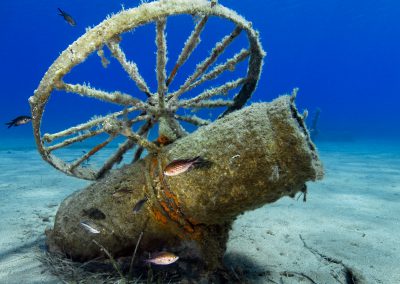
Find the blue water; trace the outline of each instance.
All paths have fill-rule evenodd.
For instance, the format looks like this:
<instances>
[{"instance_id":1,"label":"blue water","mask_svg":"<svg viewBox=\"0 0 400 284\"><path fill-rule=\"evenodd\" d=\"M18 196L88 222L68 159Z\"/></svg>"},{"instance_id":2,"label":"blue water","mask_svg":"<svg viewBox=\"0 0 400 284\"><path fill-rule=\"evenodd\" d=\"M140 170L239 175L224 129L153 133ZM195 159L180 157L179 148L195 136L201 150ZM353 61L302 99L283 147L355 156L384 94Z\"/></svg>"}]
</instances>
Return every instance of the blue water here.
<instances>
[{"instance_id":1,"label":"blue water","mask_svg":"<svg viewBox=\"0 0 400 284\"><path fill-rule=\"evenodd\" d=\"M368 138L398 138L400 117L398 110L400 83L400 38L400 24L398 17L400 10L400 2L393 0L380 1L368 0L347 1L331 0L322 1L314 0L303 1L295 0L251 0L243 1L221 0L220 3L235 10L254 24L254 28L260 31L262 45L267 53L261 78L252 99L254 101L269 101L281 94L289 92L295 87L300 87L297 103L300 109L306 108L312 113L318 107L322 110L319 123L320 139L353 140ZM33 93L49 66L66 47L84 33L86 27L98 24L108 14L118 12L123 4L126 9L138 5L139 1L112 1L108 0L88 1L69 0L65 1L16 1L6 0L0 2L0 31L3 39L0 48L2 67L0 73L1 90L0 118L4 123L21 114L29 114L30 110L27 100ZM91 115L108 113L114 107L91 103L92 114L87 115L84 102L61 97L52 101L48 108L48 115L43 122L50 127L59 125L70 126L77 122L86 121ZM127 88L129 83L123 71L100 74L95 72L103 72L97 56L92 56L94 60L87 60L71 77L74 83L90 82L93 86L110 90ZM155 92L154 58L155 46L153 38L154 27L135 31L135 40L130 48L132 52L144 52L145 56L138 56L134 58L151 87ZM194 25L181 25L178 19L170 22L167 29L170 60L168 67L170 71L187 34ZM31 127L26 125L13 129L0 128L0 140L3 145L16 137L31 139ZM205 51L231 30L217 30L223 23L214 22L203 40ZM72 28L58 15L57 6L74 16L78 24ZM206 53L194 54L193 61L201 61ZM181 80L192 71L188 68L179 73Z\"/></svg>"},{"instance_id":2,"label":"blue water","mask_svg":"<svg viewBox=\"0 0 400 284\"><path fill-rule=\"evenodd\" d=\"M258 243L269 260L260 263L266 267L272 263L282 267L276 271L291 269L292 256L281 248L293 251L303 248L302 242L288 242L289 233L295 235L298 231L308 236L315 244L339 241L333 250L326 249L327 254L341 259L365 273L373 283L389 283L398 277L395 273L398 266L398 253L393 249L398 243L398 223L400 139L400 20L400 0L218 0L221 4L233 9L253 23L254 29L258 30L263 48L267 53L258 86L249 102L270 101L282 94L289 93L296 87L300 89L296 102L300 110L309 109L309 125L316 109L321 109L316 141L326 170L325 179L319 183L310 183L310 202L304 205L294 200L285 199L261 209L267 213L259 215L254 211L237 221L238 229L232 231L239 247L259 261L263 256L253 243L247 246L246 226L263 222L263 229L254 229L254 237L265 238L268 244L274 239L280 247L269 249L263 242ZM33 245L28 242L42 238L46 224L39 217L45 213L53 218L56 210L51 204L58 204L70 193L86 185L86 181L67 177L42 161L35 148L31 124L8 128L3 124L20 115L31 115L28 100L53 62L71 43L84 34L86 28L95 26L110 14L139 5L139 0L41 0L0 0L0 7L0 63L0 167L1 210L4 233L14 236L12 242L6 238L0 240L0 284L13 254L21 252L20 247L33 252ZM86 121L95 115L104 115L121 109L114 105L62 92L54 92L47 105L43 120L43 131L52 133ZM112 62L106 70L101 66L99 58L95 53L64 78L67 83L90 83L93 87L110 91L118 90L144 98L106 49L106 57ZM122 46L128 58L135 61L152 92L156 92L154 25L147 25L123 36ZM202 41L195 53L180 70L171 88L176 90L193 71L194 66L205 58L212 46L232 31L232 25L217 19L210 19L202 36ZM169 18L167 26L168 55L167 74L171 71L185 40L192 30L197 19L190 16ZM75 148L59 151L58 156L67 160L76 159L91 147L76 143ZM245 45L245 38L242 34L218 63L222 62ZM78 25L72 28L58 14L58 7L73 15ZM200 111L195 114L206 119L216 119L222 109ZM236 77L227 74L206 87L217 86ZM100 153L99 158L105 160L116 149L108 149ZM240 64L235 72L243 74L247 64ZM25 280L27 276L14 268L12 276L19 275ZM267 228L280 231L277 236L265 232ZM293 267L304 268L302 260ZM318 265L311 269L320 272L322 266ZM193 90L186 98L199 94ZM102 164L93 157L91 163ZM286 234L286 229L299 228ZM123 141L119 137L112 146ZM19 266L25 270L27 263ZM340 227L344 219L346 227ZM353 243L362 244L350 248Z\"/></svg>"}]
</instances>

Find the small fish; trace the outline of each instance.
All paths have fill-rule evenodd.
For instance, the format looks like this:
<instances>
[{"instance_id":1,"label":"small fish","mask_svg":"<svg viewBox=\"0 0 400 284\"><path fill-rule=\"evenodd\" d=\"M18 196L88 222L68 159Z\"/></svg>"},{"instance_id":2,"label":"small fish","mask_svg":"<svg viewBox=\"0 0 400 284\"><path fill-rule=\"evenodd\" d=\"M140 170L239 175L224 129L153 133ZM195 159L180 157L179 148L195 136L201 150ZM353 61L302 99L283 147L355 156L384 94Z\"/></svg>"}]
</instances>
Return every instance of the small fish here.
<instances>
[{"instance_id":1,"label":"small fish","mask_svg":"<svg viewBox=\"0 0 400 284\"><path fill-rule=\"evenodd\" d=\"M94 226L94 225L87 221L83 221L79 223L81 224L80 225L86 230L91 233L95 234L99 234L100 232L100 230L96 229Z\"/></svg>"},{"instance_id":2,"label":"small fish","mask_svg":"<svg viewBox=\"0 0 400 284\"><path fill-rule=\"evenodd\" d=\"M192 159L187 159L175 160L170 163L165 167L164 171L164 175L169 176L175 176L185 172L191 169L196 166L203 164L210 163L199 156L198 156Z\"/></svg>"},{"instance_id":3,"label":"small fish","mask_svg":"<svg viewBox=\"0 0 400 284\"><path fill-rule=\"evenodd\" d=\"M72 16L67 13L59 8L58 7L59 13L60 11L59 15L62 16L67 23L72 26L76 26L76 22L72 17Z\"/></svg>"},{"instance_id":4,"label":"small fish","mask_svg":"<svg viewBox=\"0 0 400 284\"><path fill-rule=\"evenodd\" d=\"M148 200L147 196L146 198L145 196L144 198L138 201L133 208L133 213L136 214L140 211L143 206Z\"/></svg>"},{"instance_id":5,"label":"small fish","mask_svg":"<svg viewBox=\"0 0 400 284\"><path fill-rule=\"evenodd\" d=\"M150 263L158 265L167 265L171 264L175 262L179 259L179 257L172 253L168 252L158 252L160 253L156 253L150 258L145 260L146 263Z\"/></svg>"},{"instance_id":6,"label":"small fish","mask_svg":"<svg viewBox=\"0 0 400 284\"><path fill-rule=\"evenodd\" d=\"M91 218L92 219L98 220L102 220L106 218L106 216L102 211L97 208L93 208L93 207L89 209L83 209L82 212L85 215Z\"/></svg>"},{"instance_id":7,"label":"small fish","mask_svg":"<svg viewBox=\"0 0 400 284\"><path fill-rule=\"evenodd\" d=\"M25 124L31 121L33 119L29 116L26 116L22 115L24 116L19 116L7 123L4 124L8 125L8 129L9 128L13 126L15 127L18 126Z\"/></svg>"},{"instance_id":8,"label":"small fish","mask_svg":"<svg viewBox=\"0 0 400 284\"><path fill-rule=\"evenodd\" d=\"M122 189L120 190L119 190L113 193L112 196L116 198L120 198L124 197L128 194L130 194L134 191L126 189Z\"/></svg>"}]
</instances>

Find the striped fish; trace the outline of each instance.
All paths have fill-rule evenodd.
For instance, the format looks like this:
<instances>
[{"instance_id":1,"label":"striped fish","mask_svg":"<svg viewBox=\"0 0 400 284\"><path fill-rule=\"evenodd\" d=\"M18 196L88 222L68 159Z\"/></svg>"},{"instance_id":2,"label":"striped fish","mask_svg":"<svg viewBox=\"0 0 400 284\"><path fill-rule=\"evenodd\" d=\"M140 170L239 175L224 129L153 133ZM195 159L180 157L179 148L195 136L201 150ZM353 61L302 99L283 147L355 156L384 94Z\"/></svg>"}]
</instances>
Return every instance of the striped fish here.
<instances>
[{"instance_id":1,"label":"striped fish","mask_svg":"<svg viewBox=\"0 0 400 284\"><path fill-rule=\"evenodd\" d=\"M194 167L194 166L205 162L200 156L190 159L185 159L175 160L170 163L165 167L164 171L164 175L167 176L175 176L183 173L189 170Z\"/></svg>"},{"instance_id":2,"label":"striped fish","mask_svg":"<svg viewBox=\"0 0 400 284\"><path fill-rule=\"evenodd\" d=\"M146 263L150 263L158 265L167 265L171 264L175 262L180 258L174 254L170 252L159 252L154 254L153 254L151 258L145 260Z\"/></svg>"}]
</instances>

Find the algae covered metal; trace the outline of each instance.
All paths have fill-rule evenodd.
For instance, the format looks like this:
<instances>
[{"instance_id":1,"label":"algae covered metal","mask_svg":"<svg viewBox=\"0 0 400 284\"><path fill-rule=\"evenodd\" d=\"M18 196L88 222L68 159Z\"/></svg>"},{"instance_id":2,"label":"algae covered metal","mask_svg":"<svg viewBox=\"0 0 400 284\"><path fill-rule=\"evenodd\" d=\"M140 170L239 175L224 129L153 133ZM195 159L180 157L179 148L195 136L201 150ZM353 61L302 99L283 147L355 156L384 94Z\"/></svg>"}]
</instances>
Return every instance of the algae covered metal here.
<instances>
[{"instance_id":1,"label":"algae covered metal","mask_svg":"<svg viewBox=\"0 0 400 284\"><path fill-rule=\"evenodd\" d=\"M132 250L139 235L143 232L143 237L139 247L139 252L156 251L161 247L166 248L178 255L193 258L212 270L220 266L231 224L239 214L273 202L284 196L293 196L298 192L303 192L307 181L314 181L323 177L323 171L315 147L309 138L308 132L304 125L302 117L298 114L292 97L283 96L270 103L258 103L230 114L165 147L156 155L150 155L134 164L113 172L109 175L67 198L61 205L56 217L54 229L48 232L48 242L52 251L61 251L79 260L89 260L102 254L92 242L93 236L80 228L79 222L84 216L82 211L91 208L98 208L107 216L104 220L96 220L96 225L103 228L102 234L96 234L95 239L106 247L115 255L123 255ZM172 177L165 177L162 173L164 166L183 155L188 156L200 155L212 162L212 166L197 169ZM132 214L132 207L146 195L148 199L139 214ZM125 198L115 198L115 193L127 189Z\"/></svg>"},{"instance_id":2,"label":"algae covered metal","mask_svg":"<svg viewBox=\"0 0 400 284\"><path fill-rule=\"evenodd\" d=\"M301 115L297 111L294 101L296 93L281 97L269 103L258 103L242 108L251 96L259 79L264 54L257 33L249 22L231 10L213 1L197 0L163 0L143 4L136 8L122 11L89 30L63 52L47 71L34 95L30 99L35 139L42 157L56 168L69 175L95 181L86 188L74 193L63 201L57 213L54 228L47 231L47 243L51 252L60 252L76 260L87 261L107 253L107 256L130 256L133 249L140 257L135 260L137 265L143 256L162 250L177 256L178 263L185 262L186 268L201 267L205 272L214 271L223 266L222 261L232 223L239 214L273 202L284 196L293 196L298 192L306 193L306 182L320 179L323 175L322 166ZM49 97L57 90L94 98L120 106L121 110L54 133L41 134L42 116ZM91 54L97 52L104 68L110 63L103 52L106 47L147 99L143 100L130 94L117 91L103 91L86 84L65 83L64 77ZM143 78L137 65L128 59L121 45L124 33L148 23L155 23L156 47L156 90L152 90ZM206 57L196 65L195 69L175 91L170 89L171 84L200 41L200 37L211 16L233 22L233 30L214 45ZM193 15L199 18L185 42L172 70L167 72L167 43L166 30L169 15ZM107 138L73 161L65 161L52 152L101 134L107 134ZM100 168L82 167L83 163L107 146L119 135L126 139L107 159ZM235 67L242 62L247 63L245 75L203 90L189 98L182 96L225 73L236 74ZM246 46L223 62L216 61L241 34L246 34ZM218 118L213 122L192 114L183 114L178 110L219 108ZM115 167L133 146L136 150L133 161L119 168ZM155 141L148 138L150 130L158 126L158 137ZM196 131L189 133L182 122L197 126ZM195 166L183 163L194 163L207 161L207 166ZM170 174L168 165L183 166ZM128 114L139 111L139 115L129 118ZM233 90L238 90L230 97L224 96ZM147 155L141 158L145 148Z\"/></svg>"},{"instance_id":3,"label":"algae covered metal","mask_svg":"<svg viewBox=\"0 0 400 284\"><path fill-rule=\"evenodd\" d=\"M127 151L138 145L141 152L144 148L151 152L158 152L160 148L146 137L152 128L158 125L160 135L173 141L188 134L180 122L186 122L197 127L209 124L209 120L193 115L177 114L180 109L224 108L221 117L242 107L250 97L256 86L261 70L264 53L260 44L257 32L253 30L251 24L233 11L221 5L212 5L207 0L164 0L143 4L136 8L125 10L105 20L97 26L88 30L58 57L45 74L34 94L29 100L32 111L34 134L38 149L45 161L66 174L85 179L94 180L105 175L112 167L117 165ZM68 128L55 133L41 133L42 117L46 104L54 91L62 91L96 99L121 106L121 110ZM147 100L142 100L130 94L117 91L106 91L97 89L86 83L69 83L63 79L90 55L97 52L104 66L110 64L104 56L103 48L108 48L112 56L122 67L136 85L138 90L146 95ZM141 75L137 65L128 59L121 45L123 34L136 28L151 23L155 23L157 52L156 65L157 90L151 90ZM168 89L180 69L198 45L202 31L211 17L217 17L233 23L233 30L219 41L205 58L198 64L193 72L177 90ZM185 42L182 42L182 50L171 72L166 73L167 49L166 27L170 16L184 14L200 17L200 19ZM105 133L109 136L74 161L67 161L54 154L57 150ZM182 95L218 77L223 73L234 70L236 65L247 60L247 71L245 75L211 88L202 91L191 99L181 99ZM84 162L112 142L116 137L122 135L126 137L125 141L104 163L100 168L83 167ZM213 64L237 38L242 33L246 34L247 44L240 51L219 64ZM214 98L237 88L237 93L231 98ZM140 110L140 115L124 122L124 115ZM135 131L134 126L144 123Z\"/></svg>"}]
</instances>

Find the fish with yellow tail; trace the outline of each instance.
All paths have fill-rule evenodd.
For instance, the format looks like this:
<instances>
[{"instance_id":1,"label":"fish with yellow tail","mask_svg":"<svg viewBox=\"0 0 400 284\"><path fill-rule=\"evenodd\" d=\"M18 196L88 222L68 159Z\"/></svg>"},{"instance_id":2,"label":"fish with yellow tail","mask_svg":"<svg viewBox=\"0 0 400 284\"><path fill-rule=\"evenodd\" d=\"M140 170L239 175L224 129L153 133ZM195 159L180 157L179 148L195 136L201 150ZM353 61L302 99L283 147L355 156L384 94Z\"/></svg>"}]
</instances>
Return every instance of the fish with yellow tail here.
<instances>
[{"instance_id":1,"label":"fish with yellow tail","mask_svg":"<svg viewBox=\"0 0 400 284\"><path fill-rule=\"evenodd\" d=\"M164 171L164 175L167 176L175 176L183 173L197 167L201 167L210 165L210 162L206 160L199 156L196 157L191 159L183 159L175 160L170 163L165 167Z\"/></svg>"},{"instance_id":2,"label":"fish with yellow tail","mask_svg":"<svg viewBox=\"0 0 400 284\"><path fill-rule=\"evenodd\" d=\"M151 258L145 260L146 263L149 263L157 265L169 265L175 262L180 258L174 254L173 253L164 251L165 252L162 252L154 253Z\"/></svg>"}]
</instances>

